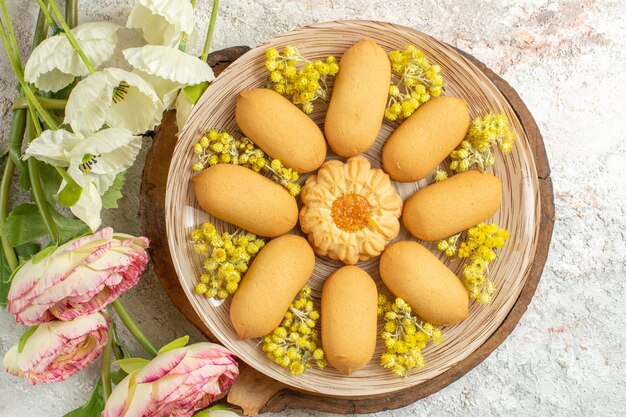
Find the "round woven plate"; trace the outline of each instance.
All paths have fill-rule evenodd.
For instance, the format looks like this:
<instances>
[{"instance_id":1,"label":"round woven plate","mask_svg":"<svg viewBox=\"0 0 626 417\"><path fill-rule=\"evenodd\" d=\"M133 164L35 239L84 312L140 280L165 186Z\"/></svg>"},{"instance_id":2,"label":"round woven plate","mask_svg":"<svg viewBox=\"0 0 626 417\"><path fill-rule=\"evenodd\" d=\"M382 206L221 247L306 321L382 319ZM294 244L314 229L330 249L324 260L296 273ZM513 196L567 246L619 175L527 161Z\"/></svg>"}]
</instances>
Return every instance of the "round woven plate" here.
<instances>
[{"instance_id":1,"label":"round woven plate","mask_svg":"<svg viewBox=\"0 0 626 417\"><path fill-rule=\"evenodd\" d=\"M515 113L501 93L481 71L452 48L418 31L392 24L366 21L346 21L325 23L296 30L280 36L248 52L228 67L207 90L194 109L176 145L168 177L166 199L166 219L168 239L173 261L183 289L200 318L220 341L247 363L270 377L298 389L332 396L361 397L394 392L422 383L442 373L469 355L484 343L503 321L516 301L527 279L536 248L540 210L537 175L530 144ZM499 289L492 304L485 306L471 301L468 320L443 329L444 342L438 346L428 345L423 352L427 366L402 379L379 366L383 346L380 340L371 362L348 378L330 367L320 370L314 367L301 376L293 376L266 358L261 348L261 339L242 341L236 336L229 319L229 300L219 306L193 292L198 276L202 273L201 258L194 253L189 241L190 231L208 219L223 230L232 231L233 227L202 212L199 208L190 184L194 159L193 145L203 133L212 128L224 129L234 134L239 133L234 117L236 97L241 90L264 87L267 75L264 65L265 50L270 47L296 46L304 57L313 60L333 55L339 59L344 51L359 40L366 37L374 40L387 51L402 49L408 44L413 44L423 51L430 61L441 66L446 86L445 95L460 97L467 101L472 118L490 112L504 112L518 137L514 150L505 156L496 150L496 164L491 171L503 181L503 200L500 210L490 220L509 230L511 237L488 272ZM319 306L320 293L324 280L342 264L322 257L317 257L315 270L308 283L313 289L314 302ZM374 167L380 167L380 152L385 141L398 124L385 121L375 144L365 154ZM404 200L430 182L428 178L417 183L393 183ZM379 277L377 258L357 264L375 279L381 292L388 292ZM463 263L445 257L435 247L436 242L422 242L459 276ZM318 103L311 117L322 128L326 105ZM416 240L403 228L396 240ZM293 233L303 235L297 226ZM329 152L328 159L338 158Z\"/></svg>"}]
</instances>

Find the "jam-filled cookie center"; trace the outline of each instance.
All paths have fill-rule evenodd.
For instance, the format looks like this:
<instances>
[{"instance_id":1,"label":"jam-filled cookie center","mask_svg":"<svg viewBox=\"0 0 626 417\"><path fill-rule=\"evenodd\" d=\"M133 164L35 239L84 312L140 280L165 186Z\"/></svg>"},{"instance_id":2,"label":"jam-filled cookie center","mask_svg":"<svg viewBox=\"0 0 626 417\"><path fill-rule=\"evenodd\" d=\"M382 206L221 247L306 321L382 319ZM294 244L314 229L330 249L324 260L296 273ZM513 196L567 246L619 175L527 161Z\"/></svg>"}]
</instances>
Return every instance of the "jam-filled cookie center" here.
<instances>
[{"instance_id":1,"label":"jam-filled cookie center","mask_svg":"<svg viewBox=\"0 0 626 417\"><path fill-rule=\"evenodd\" d=\"M358 194L350 193L339 197L332 203L331 213L334 223L341 229L348 232L355 232L360 230L367 226L371 220L371 206L366 198Z\"/></svg>"}]
</instances>

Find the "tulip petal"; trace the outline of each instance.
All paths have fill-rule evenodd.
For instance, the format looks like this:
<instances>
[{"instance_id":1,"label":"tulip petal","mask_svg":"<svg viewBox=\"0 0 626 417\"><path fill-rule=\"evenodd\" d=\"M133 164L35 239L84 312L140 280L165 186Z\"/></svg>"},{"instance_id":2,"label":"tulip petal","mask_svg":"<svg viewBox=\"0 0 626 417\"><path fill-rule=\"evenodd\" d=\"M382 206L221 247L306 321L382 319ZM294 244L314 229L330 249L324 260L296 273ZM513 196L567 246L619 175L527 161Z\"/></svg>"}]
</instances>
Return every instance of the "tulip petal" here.
<instances>
[{"instance_id":1,"label":"tulip petal","mask_svg":"<svg viewBox=\"0 0 626 417\"><path fill-rule=\"evenodd\" d=\"M179 348L165 353L159 356L159 361L152 361L139 371L137 375L137 383L149 383L161 378L168 374L180 364L187 355L187 350L184 348Z\"/></svg>"},{"instance_id":2,"label":"tulip petal","mask_svg":"<svg viewBox=\"0 0 626 417\"><path fill-rule=\"evenodd\" d=\"M135 373L133 372L125 377L114 389L106 402L106 406L100 417L123 417L126 406L130 383L133 378Z\"/></svg>"},{"instance_id":3,"label":"tulip petal","mask_svg":"<svg viewBox=\"0 0 626 417\"><path fill-rule=\"evenodd\" d=\"M80 315L87 314L102 310L123 292L134 286L148 263L147 249L148 241L144 238L130 238L126 235L115 236L111 228L105 228L92 235L77 239L58 248L36 264L31 261L27 262L15 273L8 296L8 311L13 314L18 322L28 325L33 325L47 322L56 318L66 321Z\"/></svg>"},{"instance_id":4,"label":"tulip petal","mask_svg":"<svg viewBox=\"0 0 626 417\"><path fill-rule=\"evenodd\" d=\"M18 345L15 345L6 353L3 359L3 367L6 372L12 375L17 376L22 376L23 374L20 369L18 365Z\"/></svg>"},{"instance_id":5,"label":"tulip petal","mask_svg":"<svg viewBox=\"0 0 626 417\"><path fill-rule=\"evenodd\" d=\"M39 325L26 341L21 352L18 351L16 346L8 352L3 363L8 372L18 376L24 376L33 385L39 382L56 382L64 380L93 362L100 354L108 338L108 319L101 314L94 314L79 317L70 322L54 321Z\"/></svg>"}]
</instances>

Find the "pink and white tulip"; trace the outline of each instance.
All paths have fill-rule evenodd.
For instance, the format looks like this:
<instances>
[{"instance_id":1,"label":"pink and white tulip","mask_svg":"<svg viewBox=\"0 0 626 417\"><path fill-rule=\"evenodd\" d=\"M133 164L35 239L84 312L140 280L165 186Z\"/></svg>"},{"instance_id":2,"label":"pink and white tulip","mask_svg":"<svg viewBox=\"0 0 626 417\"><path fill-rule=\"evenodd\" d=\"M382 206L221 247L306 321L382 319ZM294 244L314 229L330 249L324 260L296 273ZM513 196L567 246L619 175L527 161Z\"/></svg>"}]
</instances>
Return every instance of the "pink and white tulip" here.
<instances>
[{"instance_id":1,"label":"pink and white tulip","mask_svg":"<svg viewBox=\"0 0 626 417\"><path fill-rule=\"evenodd\" d=\"M133 287L148 264L148 256L146 252L149 242L147 238L114 233L112 228L105 228L93 234L74 240L58 248L38 262L28 261L14 275L8 297L8 311L14 315L17 322L30 326L58 319L62 321L71 320L79 316L101 311L122 293Z\"/></svg>"},{"instance_id":2,"label":"pink and white tulip","mask_svg":"<svg viewBox=\"0 0 626 417\"><path fill-rule=\"evenodd\" d=\"M26 341L20 353L18 345L14 346L4 355L3 366L8 373L16 376L25 377L31 385L41 382L47 383L63 381L90 364L99 356L108 339L108 319L101 313L86 315L67 322L57 321L41 324Z\"/></svg>"},{"instance_id":3,"label":"pink and white tulip","mask_svg":"<svg viewBox=\"0 0 626 417\"><path fill-rule=\"evenodd\" d=\"M222 346L211 343L200 343L189 346L175 349L161 354L141 369L132 372L113 390L100 417L191 417L196 410L203 409L213 402L223 397L238 375L239 371L233 353Z\"/></svg>"}]
</instances>

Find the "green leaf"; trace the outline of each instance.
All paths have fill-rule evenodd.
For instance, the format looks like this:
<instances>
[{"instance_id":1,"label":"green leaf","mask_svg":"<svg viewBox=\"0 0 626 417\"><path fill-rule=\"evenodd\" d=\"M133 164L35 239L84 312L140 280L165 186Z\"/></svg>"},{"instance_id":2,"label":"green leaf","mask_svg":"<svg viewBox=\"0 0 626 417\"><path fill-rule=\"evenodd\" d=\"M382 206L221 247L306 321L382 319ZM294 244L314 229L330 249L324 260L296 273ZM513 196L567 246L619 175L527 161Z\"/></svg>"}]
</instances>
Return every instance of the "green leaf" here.
<instances>
[{"instance_id":1,"label":"green leaf","mask_svg":"<svg viewBox=\"0 0 626 417\"><path fill-rule=\"evenodd\" d=\"M27 341L38 328L38 324L37 326L30 327L21 337L18 344L18 353L21 353L23 350Z\"/></svg>"},{"instance_id":2,"label":"green leaf","mask_svg":"<svg viewBox=\"0 0 626 417\"><path fill-rule=\"evenodd\" d=\"M65 207L72 207L78 202L84 189L73 180L72 181L67 182L65 186L57 195L57 198L60 204Z\"/></svg>"},{"instance_id":3,"label":"green leaf","mask_svg":"<svg viewBox=\"0 0 626 417\"><path fill-rule=\"evenodd\" d=\"M105 192L102 196L102 202L103 208L111 209L112 208L118 208L118 204L117 201L123 196L122 191L125 181L125 172L119 172L116 176L112 184Z\"/></svg>"},{"instance_id":4,"label":"green leaf","mask_svg":"<svg viewBox=\"0 0 626 417\"><path fill-rule=\"evenodd\" d=\"M128 375L124 370L121 369L117 371L110 372L111 379L114 384L117 385Z\"/></svg>"},{"instance_id":5,"label":"green leaf","mask_svg":"<svg viewBox=\"0 0 626 417\"><path fill-rule=\"evenodd\" d=\"M15 247L47 235L47 230L42 218L35 204L19 204L11 211L0 229L0 235L5 236L11 246Z\"/></svg>"},{"instance_id":6,"label":"green leaf","mask_svg":"<svg viewBox=\"0 0 626 417\"><path fill-rule=\"evenodd\" d=\"M40 262L48 255L58 248L58 246L56 245L50 245L39 252L32 257L31 260L33 264L36 264Z\"/></svg>"},{"instance_id":7,"label":"green leaf","mask_svg":"<svg viewBox=\"0 0 626 417\"><path fill-rule=\"evenodd\" d=\"M183 90L185 94L189 100L192 104L196 104L199 99L209 86L209 83L205 81L199 84L185 87Z\"/></svg>"},{"instance_id":8,"label":"green leaf","mask_svg":"<svg viewBox=\"0 0 626 417\"><path fill-rule=\"evenodd\" d=\"M48 202L53 205L56 204L56 195L59 189L62 179L60 175L57 171L55 167L49 164L39 161L38 166L40 180L45 197Z\"/></svg>"},{"instance_id":9,"label":"green leaf","mask_svg":"<svg viewBox=\"0 0 626 417\"><path fill-rule=\"evenodd\" d=\"M135 370L143 368L149 361L145 359L141 358L130 358L118 360L113 362L113 364L119 366L125 373L129 374Z\"/></svg>"},{"instance_id":10,"label":"green leaf","mask_svg":"<svg viewBox=\"0 0 626 417\"><path fill-rule=\"evenodd\" d=\"M8 295L11 285L11 277L12 273L3 250L0 248L0 307L6 308L7 304L7 299Z\"/></svg>"},{"instance_id":11,"label":"green leaf","mask_svg":"<svg viewBox=\"0 0 626 417\"><path fill-rule=\"evenodd\" d=\"M187 335L182 337L181 337L174 340L165 345L160 349L158 350L157 355L179 348L186 346L189 341L189 336Z\"/></svg>"},{"instance_id":12,"label":"green leaf","mask_svg":"<svg viewBox=\"0 0 626 417\"><path fill-rule=\"evenodd\" d=\"M104 409L105 403L102 387L102 380L103 379L99 378L96 383L89 399L85 404L78 408L67 413L62 417L95 417L100 416Z\"/></svg>"},{"instance_id":13,"label":"green leaf","mask_svg":"<svg viewBox=\"0 0 626 417\"><path fill-rule=\"evenodd\" d=\"M20 204L14 208L0 228L0 236L6 236L11 246L16 247L47 235L48 232L40 212L35 204ZM87 225L78 219L66 217L57 212L51 205L50 210L53 219L57 225L59 230L62 243L87 233L89 229Z\"/></svg>"},{"instance_id":14,"label":"green leaf","mask_svg":"<svg viewBox=\"0 0 626 417\"><path fill-rule=\"evenodd\" d=\"M34 242L30 242L19 246L15 248L15 250L18 256L20 263L25 262L33 258L40 250L40 245Z\"/></svg>"},{"instance_id":15,"label":"green leaf","mask_svg":"<svg viewBox=\"0 0 626 417\"><path fill-rule=\"evenodd\" d=\"M74 217L66 217L59 213L52 207L50 206L51 214L59 229L61 242L59 243L64 243L75 238L85 235L91 232L88 226L82 221Z\"/></svg>"}]
</instances>

